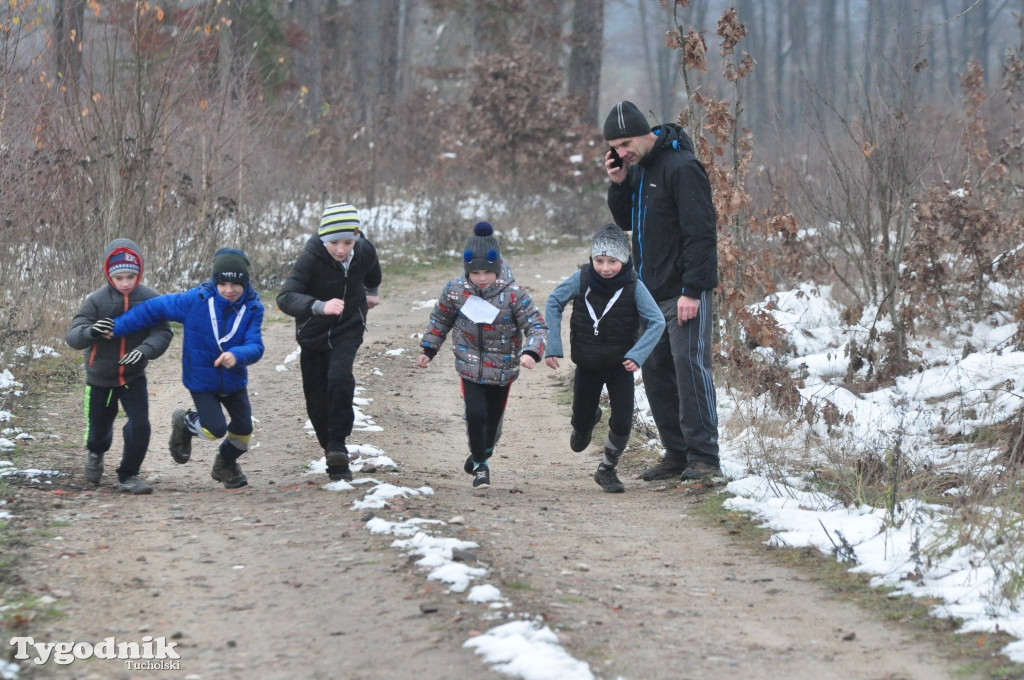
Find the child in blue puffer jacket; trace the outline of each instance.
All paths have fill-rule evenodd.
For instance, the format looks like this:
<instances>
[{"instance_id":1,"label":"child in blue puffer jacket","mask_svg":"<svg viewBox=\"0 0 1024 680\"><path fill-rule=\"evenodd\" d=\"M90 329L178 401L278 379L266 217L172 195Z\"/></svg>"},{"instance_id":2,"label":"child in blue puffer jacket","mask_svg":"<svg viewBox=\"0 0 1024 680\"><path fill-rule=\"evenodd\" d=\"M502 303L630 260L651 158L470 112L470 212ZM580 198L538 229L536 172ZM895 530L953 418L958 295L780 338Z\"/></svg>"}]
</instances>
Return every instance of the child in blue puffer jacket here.
<instances>
[{"instance_id":1,"label":"child in blue puffer jacket","mask_svg":"<svg viewBox=\"0 0 1024 680\"><path fill-rule=\"evenodd\" d=\"M241 250L225 248L215 252L211 279L186 292L159 296L134 307L114 320L112 337L126 335L165 321L176 321L184 324L184 343L182 353L182 381L192 396L195 410L179 409L173 413L170 451L175 462L184 464L190 459L192 438L198 435L213 441L227 436L220 445L211 473L213 479L222 482L225 488L240 488L248 483L236 460L247 451L253 429L251 407L247 390L247 366L258 361L265 352L261 332L264 309L257 292L249 283L249 260ZM230 417L230 423L226 420L222 407Z\"/></svg>"}]
</instances>

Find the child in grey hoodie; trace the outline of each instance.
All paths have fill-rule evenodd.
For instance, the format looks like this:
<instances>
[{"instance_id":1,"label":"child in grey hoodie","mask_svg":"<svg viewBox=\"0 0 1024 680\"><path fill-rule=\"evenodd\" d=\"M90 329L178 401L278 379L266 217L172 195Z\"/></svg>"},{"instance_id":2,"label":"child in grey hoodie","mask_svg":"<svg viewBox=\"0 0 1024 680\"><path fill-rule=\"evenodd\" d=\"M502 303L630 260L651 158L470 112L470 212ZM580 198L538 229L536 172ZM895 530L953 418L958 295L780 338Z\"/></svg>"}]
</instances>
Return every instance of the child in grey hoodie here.
<instances>
[{"instance_id":1,"label":"child in grey hoodie","mask_svg":"<svg viewBox=\"0 0 1024 680\"><path fill-rule=\"evenodd\" d=\"M103 471L104 454L112 447L114 422L120 406L128 419L122 431L124 442L122 457L117 472L120 491L133 494L149 494L153 488L138 476L148 448L151 432L148 407L148 394L145 364L165 353L172 338L172 331L166 322L117 339L104 339L113 327L113 319L139 303L158 296L154 290L140 284L144 268L139 246L130 239L115 239L108 245L102 268L106 284L88 296L74 318L66 336L67 345L83 351L86 374L85 405L86 427L84 438L86 447L85 477L90 483L99 484Z\"/></svg>"}]
</instances>

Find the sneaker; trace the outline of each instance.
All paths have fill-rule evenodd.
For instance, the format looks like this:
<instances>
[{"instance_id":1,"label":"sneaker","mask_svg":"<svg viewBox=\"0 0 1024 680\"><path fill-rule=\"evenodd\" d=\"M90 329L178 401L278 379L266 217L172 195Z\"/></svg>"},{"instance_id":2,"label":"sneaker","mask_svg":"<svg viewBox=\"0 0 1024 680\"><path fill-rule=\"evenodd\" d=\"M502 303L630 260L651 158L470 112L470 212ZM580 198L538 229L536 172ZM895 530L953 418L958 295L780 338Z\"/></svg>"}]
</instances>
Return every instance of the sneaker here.
<instances>
[{"instance_id":1,"label":"sneaker","mask_svg":"<svg viewBox=\"0 0 1024 680\"><path fill-rule=\"evenodd\" d=\"M681 463L675 460L665 459L650 468L644 470L641 474L641 478L645 481L651 481L669 479L679 476L683 472L686 467L685 463Z\"/></svg>"},{"instance_id":2,"label":"sneaker","mask_svg":"<svg viewBox=\"0 0 1024 680\"><path fill-rule=\"evenodd\" d=\"M474 473L473 488L488 488L490 485L489 466L485 464L481 464L475 468Z\"/></svg>"},{"instance_id":3,"label":"sneaker","mask_svg":"<svg viewBox=\"0 0 1024 680\"><path fill-rule=\"evenodd\" d=\"M219 453L215 458L212 470L211 475L214 480L222 482L225 488L231 489L243 487L247 485L247 480L240 467L237 463L226 464Z\"/></svg>"},{"instance_id":4,"label":"sneaker","mask_svg":"<svg viewBox=\"0 0 1024 680\"><path fill-rule=\"evenodd\" d=\"M353 476L349 466L349 456L347 450L331 452L326 455L327 468L328 476L331 481L352 481Z\"/></svg>"},{"instance_id":5,"label":"sneaker","mask_svg":"<svg viewBox=\"0 0 1024 680\"><path fill-rule=\"evenodd\" d=\"M601 463L594 475L594 480L600 485L605 492L612 493L621 493L625 491L624 486L617 476L616 472L614 467L608 467Z\"/></svg>"},{"instance_id":6,"label":"sneaker","mask_svg":"<svg viewBox=\"0 0 1024 680\"><path fill-rule=\"evenodd\" d=\"M171 429L172 427L169 443L169 447L172 457L176 463L183 464L189 462L191 455L192 434L187 425L187 416L189 412L185 409L177 409L172 415Z\"/></svg>"},{"instance_id":7,"label":"sneaker","mask_svg":"<svg viewBox=\"0 0 1024 680\"><path fill-rule=\"evenodd\" d=\"M581 452L589 446L592 438L592 429L586 432L581 432L577 430L573 429L572 433L569 440L569 445L572 451L577 452Z\"/></svg>"},{"instance_id":8,"label":"sneaker","mask_svg":"<svg viewBox=\"0 0 1024 680\"><path fill-rule=\"evenodd\" d=\"M464 464L464 471L468 474L473 474L475 465L472 454L470 454L467 458Z\"/></svg>"},{"instance_id":9,"label":"sneaker","mask_svg":"<svg viewBox=\"0 0 1024 680\"><path fill-rule=\"evenodd\" d=\"M88 481L95 484L100 482L104 467L103 466L104 455L101 453L95 453L88 450L85 465L85 476Z\"/></svg>"},{"instance_id":10,"label":"sneaker","mask_svg":"<svg viewBox=\"0 0 1024 680\"><path fill-rule=\"evenodd\" d=\"M719 466L700 461L696 461L688 464L681 474L682 481L699 481L714 477L722 477L723 474Z\"/></svg>"},{"instance_id":11,"label":"sneaker","mask_svg":"<svg viewBox=\"0 0 1024 680\"><path fill-rule=\"evenodd\" d=\"M120 480L118 487L120 491L136 495L143 494L152 494L153 488L138 476L131 476L121 481Z\"/></svg>"}]
</instances>

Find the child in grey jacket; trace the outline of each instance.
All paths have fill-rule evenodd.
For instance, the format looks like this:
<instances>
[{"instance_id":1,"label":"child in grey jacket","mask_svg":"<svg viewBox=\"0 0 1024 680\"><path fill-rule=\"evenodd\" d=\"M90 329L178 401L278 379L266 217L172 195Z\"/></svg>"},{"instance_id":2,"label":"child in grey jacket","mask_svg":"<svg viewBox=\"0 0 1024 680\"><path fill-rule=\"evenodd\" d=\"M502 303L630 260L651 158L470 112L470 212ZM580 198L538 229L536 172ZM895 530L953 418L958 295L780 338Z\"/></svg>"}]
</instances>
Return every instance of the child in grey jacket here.
<instances>
[{"instance_id":1,"label":"child in grey jacket","mask_svg":"<svg viewBox=\"0 0 1024 680\"><path fill-rule=\"evenodd\" d=\"M123 453L117 472L120 491L133 494L152 493L152 487L138 476L148 448L151 434L148 406L148 393L145 369L148 362L161 356L167 349L173 336L169 325L165 322L118 339L106 339L114 324L112 320L139 303L158 296L154 290L140 284L143 273L143 260L138 245L128 239L116 239L108 245L102 268L106 283L87 297L67 332L66 341L69 346L83 351L86 375L85 404L86 428L84 437L86 449L85 477L90 483L99 484L103 471L104 454L112 447L114 422L120 406L128 417L123 429Z\"/></svg>"},{"instance_id":2,"label":"child in grey jacket","mask_svg":"<svg viewBox=\"0 0 1024 680\"><path fill-rule=\"evenodd\" d=\"M611 408L608 436L604 446L604 454L594 478L605 492L620 493L625 490L614 469L631 435L635 390L633 374L638 371L657 343L665 327L665 320L651 294L635 274L631 263L629 242L623 231L612 223L601 228L592 239L590 263L575 272L559 285L547 299L546 312L551 331L546 365L556 369L562 356L561 331L562 312L569 301L573 303L570 325L571 358L575 364L572 427L569 443L572 451L581 452L590 444L592 433L600 413L598 405L603 388L607 387Z\"/></svg>"},{"instance_id":3,"label":"child in grey jacket","mask_svg":"<svg viewBox=\"0 0 1024 680\"><path fill-rule=\"evenodd\" d=\"M473 488L488 488L490 484L489 461L499 434L512 382L518 378L520 366L530 369L542 358L547 340L548 329L540 312L526 291L515 282L500 256L497 239L489 222L478 222L467 242L464 252L464 276L448 281L431 314L428 328L421 342L423 353L416 359L419 368L426 368L438 351L450 331L453 335L452 346L463 393L470 452L463 469L474 476Z\"/></svg>"}]
</instances>

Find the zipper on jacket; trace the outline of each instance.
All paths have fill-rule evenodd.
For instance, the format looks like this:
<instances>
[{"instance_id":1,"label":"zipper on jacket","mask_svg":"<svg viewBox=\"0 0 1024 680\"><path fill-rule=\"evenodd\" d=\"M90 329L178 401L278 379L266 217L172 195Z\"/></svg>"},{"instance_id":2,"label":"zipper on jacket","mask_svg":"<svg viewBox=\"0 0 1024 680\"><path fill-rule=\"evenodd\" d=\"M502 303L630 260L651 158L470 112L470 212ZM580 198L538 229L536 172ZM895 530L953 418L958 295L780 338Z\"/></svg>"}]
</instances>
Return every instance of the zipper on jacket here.
<instances>
[{"instance_id":1,"label":"zipper on jacket","mask_svg":"<svg viewBox=\"0 0 1024 680\"><path fill-rule=\"evenodd\" d=\"M644 188L645 170L642 166L640 169L640 179L637 190L634 193L632 217L633 227L637 236L640 266L637 271L638 277L642 278L643 270L645 263L643 249L644 251L643 229L646 216L646 207L644 204L643 192Z\"/></svg>"}]
</instances>

